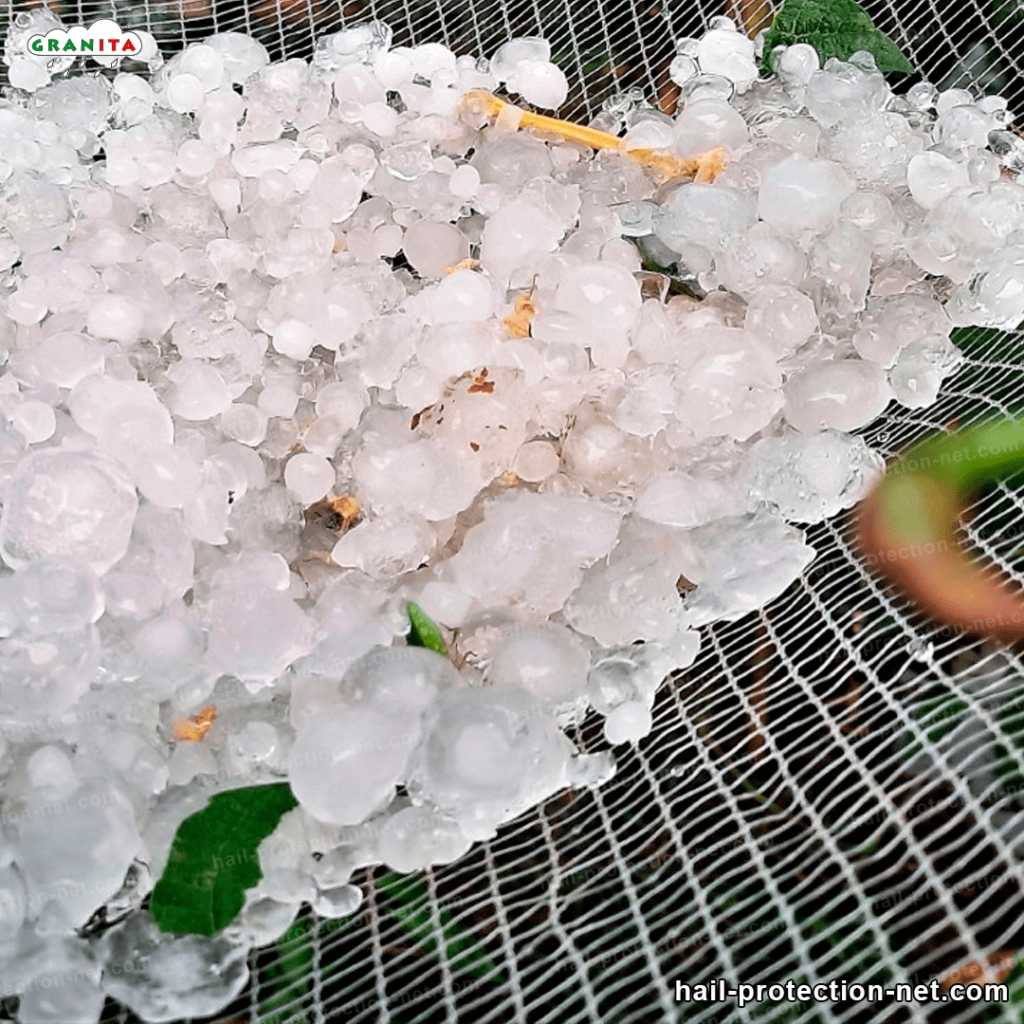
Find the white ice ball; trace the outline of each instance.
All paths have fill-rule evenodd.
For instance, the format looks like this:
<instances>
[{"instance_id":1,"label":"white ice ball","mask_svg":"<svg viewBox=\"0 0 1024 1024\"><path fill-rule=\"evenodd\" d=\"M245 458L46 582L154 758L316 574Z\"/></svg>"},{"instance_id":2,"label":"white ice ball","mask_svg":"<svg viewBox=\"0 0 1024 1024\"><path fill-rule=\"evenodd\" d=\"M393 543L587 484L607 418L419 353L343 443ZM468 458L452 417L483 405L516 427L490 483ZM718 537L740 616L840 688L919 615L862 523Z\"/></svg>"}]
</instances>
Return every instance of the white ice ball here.
<instances>
[{"instance_id":1,"label":"white ice ball","mask_svg":"<svg viewBox=\"0 0 1024 1024\"><path fill-rule=\"evenodd\" d=\"M107 294L98 297L91 302L86 318L87 331L96 338L113 340L129 346L138 339L144 323L144 314L139 303L124 295L116 294Z\"/></svg>"},{"instance_id":2,"label":"white ice ball","mask_svg":"<svg viewBox=\"0 0 1024 1024\"><path fill-rule=\"evenodd\" d=\"M175 75L168 82L166 92L167 104L173 110L179 113L188 113L198 111L204 102L206 90L201 80L193 74L184 73Z\"/></svg>"},{"instance_id":3,"label":"white ice ball","mask_svg":"<svg viewBox=\"0 0 1024 1024\"><path fill-rule=\"evenodd\" d=\"M309 506L327 495L335 483L336 476L334 468L326 458L309 453L300 453L291 457L285 467L284 478L286 486L293 496L302 504Z\"/></svg>"},{"instance_id":4,"label":"white ice ball","mask_svg":"<svg viewBox=\"0 0 1024 1024\"><path fill-rule=\"evenodd\" d=\"M547 478L557 471L560 461L559 456L552 442L541 440L527 442L519 449L512 466L513 471L522 479L528 482L538 482Z\"/></svg>"},{"instance_id":5,"label":"white ice ball","mask_svg":"<svg viewBox=\"0 0 1024 1024\"><path fill-rule=\"evenodd\" d=\"M392 718L369 707L340 705L309 719L296 736L289 758L289 780L294 794L306 811L319 820L336 825L357 825L388 799L402 778L411 750L420 737L418 723Z\"/></svg>"},{"instance_id":6,"label":"white ice ball","mask_svg":"<svg viewBox=\"0 0 1024 1024\"><path fill-rule=\"evenodd\" d=\"M509 90L517 93L532 105L548 109L556 109L564 103L568 94L568 81L563 71L555 64L549 61L532 61L528 60L520 63L507 85Z\"/></svg>"},{"instance_id":7,"label":"white ice ball","mask_svg":"<svg viewBox=\"0 0 1024 1024\"><path fill-rule=\"evenodd\" d=\"M653 723L650 710L641 702L632 701L620 705L612 710L605 719L603 732L606 739L612 745L627 743L635 743L649 734Z\"/></svg>"},{"instance_id":8,"label":"white ice ball","mask_svg":"<svg viewBox=\"0 0 1024 1024\"><path fill-rule=\"evenodd\" d=\"M52 406L45 402L29 400L20 404L13 413L11 419L12 426L25 438L26 443L31 444L39 443L48 439L53 435L56 427L56 418Z\"/></svg>"},{"instance_id":9,"label":"white ice ball","mask_svg":"<svg viewBox=\"0 0 1024 1024\"><path fill-rule=\"evenodd\" d=\"M494 295L490 279L486 276L469 269L463 269L446 276L437 286L436 290L429 300L429 309L433 320L438 323L447 323L461 321L485 321L491 316L494 306Z\"/></svg>"},{"instance_id":10,"label":"white ice ball","mask_svg":"<svg viewBox=\"0 0 1024 1024\"><path fill-rule=\"evenodd\" d=\"M200 467L184 447L171 444L159 444L148 448L136 471L136 485L143 497L154 504L168 508L180 508L193 498L200 485L202 474Z\"/></svg>"},{"instance_id":11,"label":"white ice ball","mask_svg":"<svg viewBox=\"0 0 1024 1024\"><path fill-rule=\"evenodd\" d=\"M283 355L295 360L303 360L309 357L315 342L315 333L312 327L305 322L295 319L286 319L277 324L272 333L272 341L274 349Z\"/></svg>"}]
</instances>

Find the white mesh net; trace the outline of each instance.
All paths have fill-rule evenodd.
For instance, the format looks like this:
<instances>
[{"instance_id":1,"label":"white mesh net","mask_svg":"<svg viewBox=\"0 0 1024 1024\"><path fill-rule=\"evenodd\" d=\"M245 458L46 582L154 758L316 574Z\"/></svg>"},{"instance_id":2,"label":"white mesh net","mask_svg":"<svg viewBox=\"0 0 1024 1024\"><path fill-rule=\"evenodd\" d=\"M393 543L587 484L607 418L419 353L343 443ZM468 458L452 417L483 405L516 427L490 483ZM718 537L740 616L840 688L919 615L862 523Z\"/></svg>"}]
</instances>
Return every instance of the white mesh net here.
<instances>
[{"instance_id":1,"label":"white mesh net","mask_svg":"<svg viewBox=\"0 0 1024 1024\"><path fill-rule=\"evenodd\" d=\"M938 628L872 576L854 549L851 519L845 517L807 531L819 555L801 580L763 611L733 624L708 628L699 662L660 691L652 735L621 761L617 777L597 792L570 792L515 822L455 864L405 879L379 871L357 878L368 898L357 917L332 923L304 917L283 941L253 957L251 987L220 1019L265 1024L336 1021L449 1022L846 1021L1019 1021L1020 1009L964 1002L787 1004L675 1003L675 981L740 983L928 981L1024 946L1024 707L1018 654ZM614 91L637 86L652 95L666 80L675 37L695 34L722 6L643 0L352 0L197 0L64 3L59 12L71 23L105 17L153 32L164 49L226 29L258 35L276 57L309 55L316 35L374 17L395 29L395 43L442 41L457 51L488 54L509 35L544 34L573 85L564 115L582 119ZM933 82L1001 90L1014 109L1023 103L1024 15L1013 2L868 2L871 17ZM968 329L954 336L968 360L931 410L889 414L864 433L872 445L889 456L936 429L1019 411L1023 396L1020 335ZM964 518L964 535L1015 584L1024 582L1024 476L991 489ZM581 749L602 749L600 722L574 736ZM107 1019L129 1019L111 1003Z\"/></svg>"}]
</instances>

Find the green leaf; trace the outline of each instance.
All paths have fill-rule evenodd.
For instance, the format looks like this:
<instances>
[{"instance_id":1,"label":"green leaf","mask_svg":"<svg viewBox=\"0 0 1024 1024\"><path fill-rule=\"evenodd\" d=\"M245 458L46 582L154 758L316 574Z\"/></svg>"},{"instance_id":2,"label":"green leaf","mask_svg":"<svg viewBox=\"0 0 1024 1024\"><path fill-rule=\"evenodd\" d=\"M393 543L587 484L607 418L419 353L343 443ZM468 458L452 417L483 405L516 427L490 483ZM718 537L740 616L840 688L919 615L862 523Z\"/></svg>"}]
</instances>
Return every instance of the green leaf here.
<instances>
[{"instance_id":1,"label":"green leaf","mask_svg":"<svg viewBox=\"0 0 1024 1024\"><path fill-rule=\"evenodd\" d=\"M822 63L833 57L846 60L854 53L861 50L868 51L874 56L880 71L887 72L914 73L913 67L892 39L874 27L867 12L854 0L786 0L764 38L763 67L770 74L774 69L771 64L773 49L778 46L805 42L815 48Z\"/></svg>"},{"instance_id":2,"label":"green leaf","mask_svg":"<svg viewBox=\"0 0 1024 1024\"><path fill-rule=\"evenodd\" d=\"M174 838L166 867L152 894L150 909L159 928L166 932L207 935L218 932L233 921L244 904L245 890L257 884L262 877L257 854L258 844L274 831L283 815L299 805L286 782L240 788L214 795L206 807L182 821Z\"/></svg>"},{"instance_id":3,"label":"green leaf","mask_svg":"<svg viewBox=\"0 0 1024 1024\"><path fill-rule=\"evenodd\" d=\"M437 948L437 930L430 912L427 885L420 879L412 877L404 878L393 873L387 873L376 883L379 889L397 900L402 905L394 912L399 924L408 935L428 953L434 953ZM489 979L501 983L508 983L501 969L487 956L486 951L452 919L451 912L439 908L438 916L445 957L454 971L465 969L478 978Z\"/></svg>"},{"instance_id":4,"label":"green leaf","mask_svg":"<svg viewBox=\"0 0 1024 1024\"><path fill-rule=\"evenodd\" d=\"M406 642L411 646L425 647L442 655L447 655L447 647L440 629L419 606L410 601L406 603L406 612L412 625Z\"/></svg>"},{"instance_id":5,"label":"green leaf","mask_svg":"<svg viewBox=\"0 0 1024 1024\"><path fill-rule=\"evenodd\" d=\"M293 1003L308 999L311 994L309 975L314 953L310 937L311 926L308 919L300 919L293 924L275 944L273 960L260 972L260 987L265 993L260 1000L258 1017L262 1020L269 1020L279 1011ZM293 1024L308 1024L309 1018L303 1011L297 1014L288 1014L288 1020Z\"/></svg>"}]
</instances>

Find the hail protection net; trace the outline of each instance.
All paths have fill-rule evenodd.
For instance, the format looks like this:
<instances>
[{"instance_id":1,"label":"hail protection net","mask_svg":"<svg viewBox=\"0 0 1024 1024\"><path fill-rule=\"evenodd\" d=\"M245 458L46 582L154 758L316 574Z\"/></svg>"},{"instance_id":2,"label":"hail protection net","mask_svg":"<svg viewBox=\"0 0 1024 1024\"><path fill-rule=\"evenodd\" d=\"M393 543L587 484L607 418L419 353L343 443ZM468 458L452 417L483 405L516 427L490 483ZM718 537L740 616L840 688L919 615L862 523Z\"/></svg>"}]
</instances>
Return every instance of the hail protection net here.
<instances>
[{"instance_id":1,"label":"hail protection net","mask_svg":"<svg viewBox=\"0 0 1024 1024\"><path fill-rule=\"evenodd\" d=\"M801 1008L770 1000L741 1009L732 1001L675 1003L674 983L885 982L959 977L993 979L1024 945L1024 703L1018 653L939 628L871 574L854 547L851 516L809 529L818 556L800 580L765 610L708 630L697 664L665 684L657 700L653 733L620 761L616 778L595 792L567 792L520 819L452 865L401 879L381 869L354 879L368 895L357 916L332 922L304 916L281 942L252 956L252 984L220 1020L238 1022L529 1022L922 1021L1020 1020L1019 1008L960 1003L875 1004L842 1000ZM677 37L697 34L712 16L731 13L720 4L665 0L247 0L99 3L56 2L65 23L90 23L100 16L152 32L165 53L216 31L244 31L261 39L274 59L311 55L316 36L375 17L389 23L396 45L441 41L460 53L488 54L511 35L543 35L572 84L563 116L584 121L611 93L635 87L652 96L664 84ZM1024 110L1024 10L1004 0L869 0L869 14L932 83L1002 92L1013 109ZM871 446L890 456L932 431L1020 411L1024 404L1023 339L1015 333L971 329L953 335L967 361L927 411L888 413L864 432ZM963 537L1012 586L1024 581L1024 474L989 490L963 519ZM573 737L584 751L606 747L598 721ZM1018 970L1009 977L1017 999L1024 993ZM131 1016L108 1002L107 1020Z\"/></svg>"}]
</instances>

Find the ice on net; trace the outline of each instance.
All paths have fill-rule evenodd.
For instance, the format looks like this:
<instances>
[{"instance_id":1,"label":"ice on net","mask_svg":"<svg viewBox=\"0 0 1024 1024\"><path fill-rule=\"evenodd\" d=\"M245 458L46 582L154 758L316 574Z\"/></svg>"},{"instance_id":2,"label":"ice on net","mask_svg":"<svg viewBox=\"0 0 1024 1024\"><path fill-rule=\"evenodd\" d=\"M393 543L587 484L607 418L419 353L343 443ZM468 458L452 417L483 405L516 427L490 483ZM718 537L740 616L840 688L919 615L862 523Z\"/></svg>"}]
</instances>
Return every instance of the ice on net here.
<instances>
[{"instance_id":1,"label":"ice on net","mask_svg":"<svg viewBox=\"0 0 1024 1024\"><path fill-rule=\"evenodd\" d=\"M659 183L625 152L596 153L518 131L515 110L493 127L458 110L468 88L503 89L526 107L557 109L571 85L546 40L514 38L482 62L437 44L397 48L383 22L350 26L317 42L313 60L274 61L256 39L225 32L107 78L52 78L8 42L4 60L25 101L0 109L0 266L12 279L0 326L0 557L0 717L4 806L33 812L0 825L0 932L0 975L20 977L25 1020L95 1019L106 993L152 1021L216 1014L246 982L245 952L284 933L303 901L328 918L353 914L362 899L351 872L380 862L404 872L447 861L565 785L599 785L615 768L609 752L581 756L562 728L595 710L609 746L644 740L661 681L696 658L702 626L755 612L798 579L814 554L800 530L851 506L881 470L880 457L853 435L895 402L922 410L962 361L950 338L954 325L1016 326L1024 316L1022 152L1003 99L917 84L899 99L864 54L823 66L806 45L776 53L777 80L759 79L754 44L720 18L701 39L679 41L670 74L680 87L679 111L669 118L631 92L610 98L593 124L686 158L723 146L727 168L713 181ZM137 908L94 948L73 934L98 909L143 899L135 857L160 871L177 823L229 778L261 783L288 777L301 804L259 854L266 874L231 933L213 941L162 936ZM450 656L408 645L408 599L439 623ZM200 743L174 739L173 725L213 703L219 718ZM89 964L47 1004L38 965ZM17 16L11 39L57 24L43 7ZM46 815L56 800L103 804L94 817ZM130 978L107 967L137 954L146 964Z\"/></svg>"}]
</instances>

